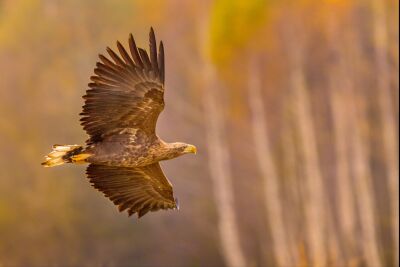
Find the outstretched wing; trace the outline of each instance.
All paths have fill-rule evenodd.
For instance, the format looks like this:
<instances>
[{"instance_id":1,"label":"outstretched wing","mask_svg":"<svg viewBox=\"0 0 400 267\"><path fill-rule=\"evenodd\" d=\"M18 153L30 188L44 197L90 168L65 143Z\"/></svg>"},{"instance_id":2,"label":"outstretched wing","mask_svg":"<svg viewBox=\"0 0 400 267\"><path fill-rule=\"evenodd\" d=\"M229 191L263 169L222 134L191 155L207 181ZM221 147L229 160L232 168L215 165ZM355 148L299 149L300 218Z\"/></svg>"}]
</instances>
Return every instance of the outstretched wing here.
<instances>
[{"instance_id":1,"label":"outstretched wing","mask_svg":"<svg viewBox=\"0 0 400 267\"><path fill-rule=\"evenodd\" d=\"M118 206L119 211L128 210L129 217L136 212L139 218L151 211L156 211L160 209L175 209L177 206L173 194L172 185L164 175L158 162L144 167L137 168L108 166L102 165L90 164L87 169L87 175L92 185L110 199L114 204Z\"/></svg>"},{"instance_id":2,"label":"outstretched wing","mask_svg":"<svg viewBox=\"0 0 400 267\"><path fill-rule=\"evenodd\" d=\"M98 62L94 71L95 75L90 77L91 81L84 97L85 101L81 115L81 124L90 137L87 143L92 143L100 141L106 136L121 131L126 128L140 128L148 134L153 134L155 131L157 119L164 107L164 54L163 43L160 42L158 54L156 41L153 29L151 28L149 37L150 47L150 57L144 49L137 47L131 33L129 40L130 55L125 49L120 42L116 42L120 56L108 47L107 51L112 60L102 55L99 55L101 62Z\"/></svg>"}]
</instances>

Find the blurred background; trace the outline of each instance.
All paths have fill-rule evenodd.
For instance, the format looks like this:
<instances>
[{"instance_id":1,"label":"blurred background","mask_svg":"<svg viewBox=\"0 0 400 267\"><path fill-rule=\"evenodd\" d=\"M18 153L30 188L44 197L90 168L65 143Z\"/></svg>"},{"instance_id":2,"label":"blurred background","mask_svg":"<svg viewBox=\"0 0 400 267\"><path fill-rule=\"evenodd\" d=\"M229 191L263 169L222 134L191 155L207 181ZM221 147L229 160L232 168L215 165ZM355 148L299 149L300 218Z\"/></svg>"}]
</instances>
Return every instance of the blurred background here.
<instances>
[{"instance_id":1,"label":"blurred background","mask_svg":"<svg viewBox=\"0 0 400 267\"><path fill-rule=\"evenodd\" d=\"M395 0L218 0L214 1L154 0L87 0L2 0L0 7L0 266L288 266L365 266L369 267L398 266L399 218L398 208L399 44L399 2ZM174 185L174 191L180 202L180 211L149 213L140 220L119 213L113 204L90 186L85 175L85 167L69 165L48 169L41 168L40 163L53 144L83 144L87 137L78 122L84 94L99 53L105 53L106 45L115 48L116 39L126 45L129 33L133 33L139 46L148 49L148 33L151 25L155 28L157 38L164 41L166 52L166 108L159 118L157 133L166 141L183 141L198 146L198 154L162 163L164 171Z\"/></svg>"}]
</instances>

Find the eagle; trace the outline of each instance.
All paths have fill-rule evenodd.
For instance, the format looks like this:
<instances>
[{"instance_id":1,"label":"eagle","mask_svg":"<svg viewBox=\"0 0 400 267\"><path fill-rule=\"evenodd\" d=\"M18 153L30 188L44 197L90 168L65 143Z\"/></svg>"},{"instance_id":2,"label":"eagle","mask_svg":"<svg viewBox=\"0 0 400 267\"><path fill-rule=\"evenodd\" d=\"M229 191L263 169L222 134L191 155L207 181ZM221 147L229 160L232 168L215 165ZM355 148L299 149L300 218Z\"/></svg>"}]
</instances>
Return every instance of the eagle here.
<instances>
[{"instance_id":1,"label":"eagle","mask_svg":"<svg viewBox=\"0 0 400 267\"><path fill-rule=\"evenodd\" d=\"M178 209L177 201L174 197L172 185L163 172L160 166L160 161L172 159L187 153L196 153L196 146L180 142L168 143L162 140L156 133L157 119L164 108L165 72L164 45L161 40L158 49L153 27L149 34L149 52L137 46L131 33L129 37L129 50L125 49L121 42L117 41L118 54L107 46L108 57L100 54L98 61L84 98L84 103L80 121L83 128L89 136L85 145L54 145L52 150L45 158L44 167L51 167L69 163L81 164L88 163L86 174L92 186L100 191L116 205L120 212L127 211L129 216L137 213L138 219L150 211L156 211L162 209Z\"/></svg>"}]
</instances>

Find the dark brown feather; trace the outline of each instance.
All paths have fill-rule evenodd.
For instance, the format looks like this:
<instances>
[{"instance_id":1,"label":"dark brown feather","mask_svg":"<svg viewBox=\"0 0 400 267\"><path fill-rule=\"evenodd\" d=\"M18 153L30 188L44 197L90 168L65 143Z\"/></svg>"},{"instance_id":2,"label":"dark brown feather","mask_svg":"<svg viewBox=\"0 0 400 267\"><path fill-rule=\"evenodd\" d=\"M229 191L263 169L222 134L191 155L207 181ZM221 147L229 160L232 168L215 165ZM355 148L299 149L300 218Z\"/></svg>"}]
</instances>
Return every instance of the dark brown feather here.
<instances>
[{"instance_id":1,"label":"dark brown feather","mask_svg":"<svg viewBox=\"0 0 400 267\"><path fill-rule=\"evenodd\" d=\"M101 192L118 206L119 211L128 210L129 216L137 212L139 218L146 214L147 212L161 209L174 209L177 207L173 195L172 186L161 170L159 163L155 163L147 166L138 168L118 167L102 165L90 164L87 169L87 175L92 185Z\"/></svg>"},{"instance_id":2,"label":"dark brown feather","mask_svg":"<svg viewBox=\"0 0 400 267\"><path fill-rule=\"evenodd\" d=\"M131 57L121 43L117 42L119 55L109 48L106 49L112 60L112 61L103 55L99 55L100 61L102 61L97 63L94 71L95 75L90 77L91 81L84 97L85 101L81 115L81 124L90 136L88 144L101 141L105 137L117 129L130 128L138 128L150 135L154 135L156 126L157 119L164 107L164 54L162 42L160 45L158 54L157 52L155 35L151 30L149 39L150 45L150 59L145 49L137 48L132 35L130 35L129 42Z\"/></svg>"},{"instance_id":3,"label":"dark brown feather","mask_svg":"<svg viewBox=\"0 0 400 267\"><path fill-rule=\"evenodd\" d=\"M113 69L117 71L118 71L118 69L112 61L111 61L103 55L101 54L99 54L100 61L101 60L104 64L104 65L111 69Z\"/></svg>"},{"instance_id":4,"label":"dark brown feather","mask_svg":"<svg viewBox=\"0 0 400 267\"><path fill-rule=\"evenodd\" d=\"M144 49L140 48L138 48L141 59L144 65L147 70L151 70L152 69L152 65L150 61L149 57L147 53Z\"/></svg>"},{"instance_id":5,"label":"dark brown feather","mask_svg":"<svg viewBox=\"0 0 400 267\"><path fill-rule=\"evenodd\" d=\"M165 75L165 69L164 52L164 48L162 40L160 43L159 50L158 58L159 70L159 74L161 83L164 83Z\"/></svg>"},{"instance_id":6,"label":"dark brown feather","mask_svg":"<svg viewBox=\"0 0 400 267\"><path fill-rule=\"evenodd\" d=\"M119 41L117 41L117 46L120 53L124 60L125 60L126 64L130 65L132 67L136 66L134 64L134 63L131 58L128 54L125 49Z\"/></svg>"},{"instance_id":7,"label":"dark brown feather","mask_svg":"<svg viewBox=\"0 0 400 267\"><path fill-rule=\"evenodd\" d=\"M117 65L122 66L124 66L125 65L121 58L110 48L108 46L107 49L106 49L108 53Z\"/></svg>"},{"instance_id":8,"label":"dark brown feather","mask_svg":"<svg viewBox=\"0 0 400 267\"><path fill-rule=\"evenodd\" d=\"M151 28L150 31L149 38L150 54L150 58L151 64L156 76L158 76L159 70L158 62L157 57L157 47L156 40L153 28Z\"/></svg>"},{"instance_id":9,"label":"dark brown feather","mask_svg":"<svg viewBox=\"0 0 400 267\"><path fill-rule=\"evenodd\" d=\"M143 68L143 64L140 58L137 47L132 34L130 34L129 41L129 45L131 53L132 56L135 64L136 65L140 68Z\"/></svg>"}]
</instances>

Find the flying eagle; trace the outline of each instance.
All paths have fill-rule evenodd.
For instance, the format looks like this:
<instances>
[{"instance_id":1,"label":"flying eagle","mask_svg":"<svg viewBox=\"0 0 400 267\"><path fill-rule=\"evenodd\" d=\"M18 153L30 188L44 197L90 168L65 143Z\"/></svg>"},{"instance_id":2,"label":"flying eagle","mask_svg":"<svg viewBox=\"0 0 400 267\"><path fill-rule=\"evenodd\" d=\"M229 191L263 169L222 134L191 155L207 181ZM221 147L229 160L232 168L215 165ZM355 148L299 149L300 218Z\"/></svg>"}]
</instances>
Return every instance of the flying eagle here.
<instances>
[{"instance_id":1,"label":"flying eagle","mask_svg":"<svg viewBox=\"0 0 400 267\"><path fill-rule=\"evenodd\" d=\"M177 209L177 203L173 195L172 184L165 176L160 166L159 161L171 159L189 153L196 153L196 146L179 142L173 143L168 143L159 138L155 132L157 120L164 107L164 85L165 75L163 42L160 42L158 51L154 32L151 27L149 38L149 54L143 49L137 47L131 33L129 40L129 52L117 41L118 54L111 49L107 48L110 59L100 54L99 59L94 70L95 75L90 77L89 89L83 97L85 101L81 115L81 124L89 136L85 146L75 145L54 145L52 152L46 156L46 161L41 164L48 168L66 163L89 163L86 173L91 184L118 206L119 211L127 210L129 216L137 212L139 218L151 211L156 211L160 209Z\"/></svg>"}]
</instances>

